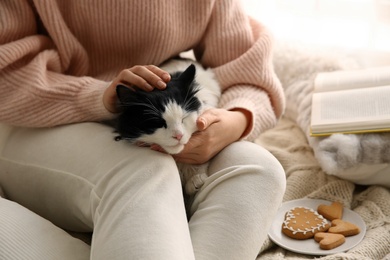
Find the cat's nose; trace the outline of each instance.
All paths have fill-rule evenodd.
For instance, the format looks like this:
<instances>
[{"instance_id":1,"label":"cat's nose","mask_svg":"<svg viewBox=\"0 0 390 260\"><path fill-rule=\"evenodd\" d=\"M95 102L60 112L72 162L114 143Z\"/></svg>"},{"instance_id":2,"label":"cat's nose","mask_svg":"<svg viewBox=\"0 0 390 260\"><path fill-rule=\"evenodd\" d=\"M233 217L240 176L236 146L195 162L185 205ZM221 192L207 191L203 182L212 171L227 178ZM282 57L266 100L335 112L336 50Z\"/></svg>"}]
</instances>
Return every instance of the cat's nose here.
<instances>
[{"instance_id":1,"label":"cat's nose","mask_svg":"<svg viewBox=\"0 0 390 260\"><path fill-rule=\"evenodd\" d=\"M172 137L178 140L181 140L183 136L183 134L179 132L175 132L173 136Z\"/></svg>"}]
</instances>

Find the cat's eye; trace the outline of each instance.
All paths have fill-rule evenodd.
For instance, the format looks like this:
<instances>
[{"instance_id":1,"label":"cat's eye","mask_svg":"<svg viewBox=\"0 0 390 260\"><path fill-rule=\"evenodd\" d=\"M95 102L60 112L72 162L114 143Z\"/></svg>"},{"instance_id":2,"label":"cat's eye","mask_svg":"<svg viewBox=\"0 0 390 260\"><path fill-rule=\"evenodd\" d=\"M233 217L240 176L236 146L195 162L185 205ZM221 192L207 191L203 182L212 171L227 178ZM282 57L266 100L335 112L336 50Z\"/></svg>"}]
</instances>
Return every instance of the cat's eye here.
<instances>
[{"instance_id":1,"label":"cat's eye","mask_svg":"<svg viewBox=\"0 0 390 260\"><path fill-rule=\"evenodd\" d=\"M165 121L163 122L163 126L166 130L167 129L167 125Z\"/></svg>"}]
</instances>

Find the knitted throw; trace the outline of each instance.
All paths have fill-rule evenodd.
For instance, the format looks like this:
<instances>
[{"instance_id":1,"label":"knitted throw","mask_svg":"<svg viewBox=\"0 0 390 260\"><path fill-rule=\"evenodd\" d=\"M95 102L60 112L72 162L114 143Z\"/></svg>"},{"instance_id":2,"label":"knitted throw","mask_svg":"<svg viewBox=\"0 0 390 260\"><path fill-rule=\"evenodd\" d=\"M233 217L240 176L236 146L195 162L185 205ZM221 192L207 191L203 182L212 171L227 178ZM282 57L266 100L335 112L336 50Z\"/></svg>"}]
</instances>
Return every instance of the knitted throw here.
<instances>
[{"instance_id":1,"label":"knitted throw","mask_svg":"<svg viewBox=\"0 0 390 260\"><path fill-rule=\"evenodd\" d=\"M325 173L326 166L319 158L320 154L326 152L323 146L326 142L336 142L329 138L315 138L309 137L308 128L309 124L311 95L313 78L318 71L325 71L354 67L353 63L340 62L339 57L321 52L309 52L301 47L295 47L283 43L276 48L275 59L275 68L284 85L287 97L287 111L276 127L266 132L257 138L255 142L264 147L274 154L282 164L286 172L287 186L284 201L288 201L302 198L323 199L331 201L339 201L362 217L367 227L367 232L363 240L355 247L346 252L316 258L327 259L354 259L358 260L379 259L390 259L390 190L381 186L361 186L336 176ZM313 259L314 257L291 252L278 246L268 239L263 245L257 260L264 259ZM340 170L349 165L342 165L337 156L333 156L332 161L336 164L336 169ZM361 149L358 162L367 162L371 160L364 154ZM353 136L361 142L365 140L363 136ZM375 134L374 139L381 138ZM372 159L372 163L378 162ZM349 166L357 164L353 162ZM335 150L333 155L338 154Z\"/></svg>"}]
</instances>

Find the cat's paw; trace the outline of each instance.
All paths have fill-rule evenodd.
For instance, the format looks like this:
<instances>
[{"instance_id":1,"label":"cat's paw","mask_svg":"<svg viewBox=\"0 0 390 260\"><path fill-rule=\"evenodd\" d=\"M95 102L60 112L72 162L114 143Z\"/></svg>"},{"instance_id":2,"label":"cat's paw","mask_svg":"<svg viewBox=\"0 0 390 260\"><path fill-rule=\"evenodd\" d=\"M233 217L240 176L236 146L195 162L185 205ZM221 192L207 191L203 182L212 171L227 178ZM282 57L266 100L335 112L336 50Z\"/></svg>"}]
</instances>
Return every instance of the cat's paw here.
<instances>
[{"instance_id":1,"label":"cat's paw","mask_svg":"<svg viewBox=\"0 0 390 260\"><path fill-rule=\"evenodd\" d=\"M335 134L320 141L319 145L319 149L316 153L316 156L322 167L324 171L329 174L336 175L339 171L347 169L354 166L360 162L362 154L359 136L352 134L348 135L342 134Z\"/></svg>"},{"instance_id":2,"label":"cat's paw","mask_svg":"<svg viewBox=\"0 0 390 260\"><path fill-rule=\"evenodd\" d=\"M202 173L192 176L185 184L185 190L187 194L188 195L192 195L194 194L202 187L204 183L206 178L208 177L206 173Z\"/></svg>"}]
</instances>

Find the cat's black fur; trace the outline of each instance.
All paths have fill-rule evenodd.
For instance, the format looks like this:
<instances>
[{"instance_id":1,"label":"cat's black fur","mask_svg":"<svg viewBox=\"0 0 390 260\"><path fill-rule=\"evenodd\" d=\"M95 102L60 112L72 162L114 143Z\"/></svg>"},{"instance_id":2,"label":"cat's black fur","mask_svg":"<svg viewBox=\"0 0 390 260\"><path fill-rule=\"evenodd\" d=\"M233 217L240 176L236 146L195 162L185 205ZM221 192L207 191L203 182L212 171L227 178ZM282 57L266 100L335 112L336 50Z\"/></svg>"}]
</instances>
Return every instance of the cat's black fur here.
<instances>
[{"instance_id":1,"label":"cat's black fur","mask_svg":"<svg viewBox=\"0 0 390 260\"><path fill-rule=\"evenodd\" d=\"M162 69L171 73L171 79L164 90L155 90L148 92L135 88L131 88L121 85L117 85L117 94L120 105L122 111L116 121L115 127L120 136L115 139L118 140L125 139L133 143L143 143L147 145L157 144L166 152L170 154L178 154L190 140L192 136L197 130L197 117L208 109L217 107L218 102L221 94L220 87L214 76L213 70L205 69L199 64L188 60L179 59L173 59L162 65ZM200 165L193 165L178 162L177 164L183 186L186 200L193 197L195 193L203 184L207 176L208 163Z\"/></svg>"},{"instance_id":2,"label":"cat's black fur","mask_svg":"<svg viewBox=\"0 0 390 260\"><path fill-rule=\"evenodd\" d=\"M196 71L195 67L192 63L184 72L177 72L171 75L171 79L167 84L166 89L162 90L155 89L151 92L147 92L137 88L131 89L122 85L118 85L116 89L122 112L117 120L116 130L120 135L116 140L124 139L129 140L134 140L145 134L153 134L159 128L166 127L166 121L161 117L165 110L165 106L169 101L173 101L180 105L185 111L195 111L200 109L201 103L195 94L199 91L199 87L194 79Z\"/></svg>"}]
</instances>

